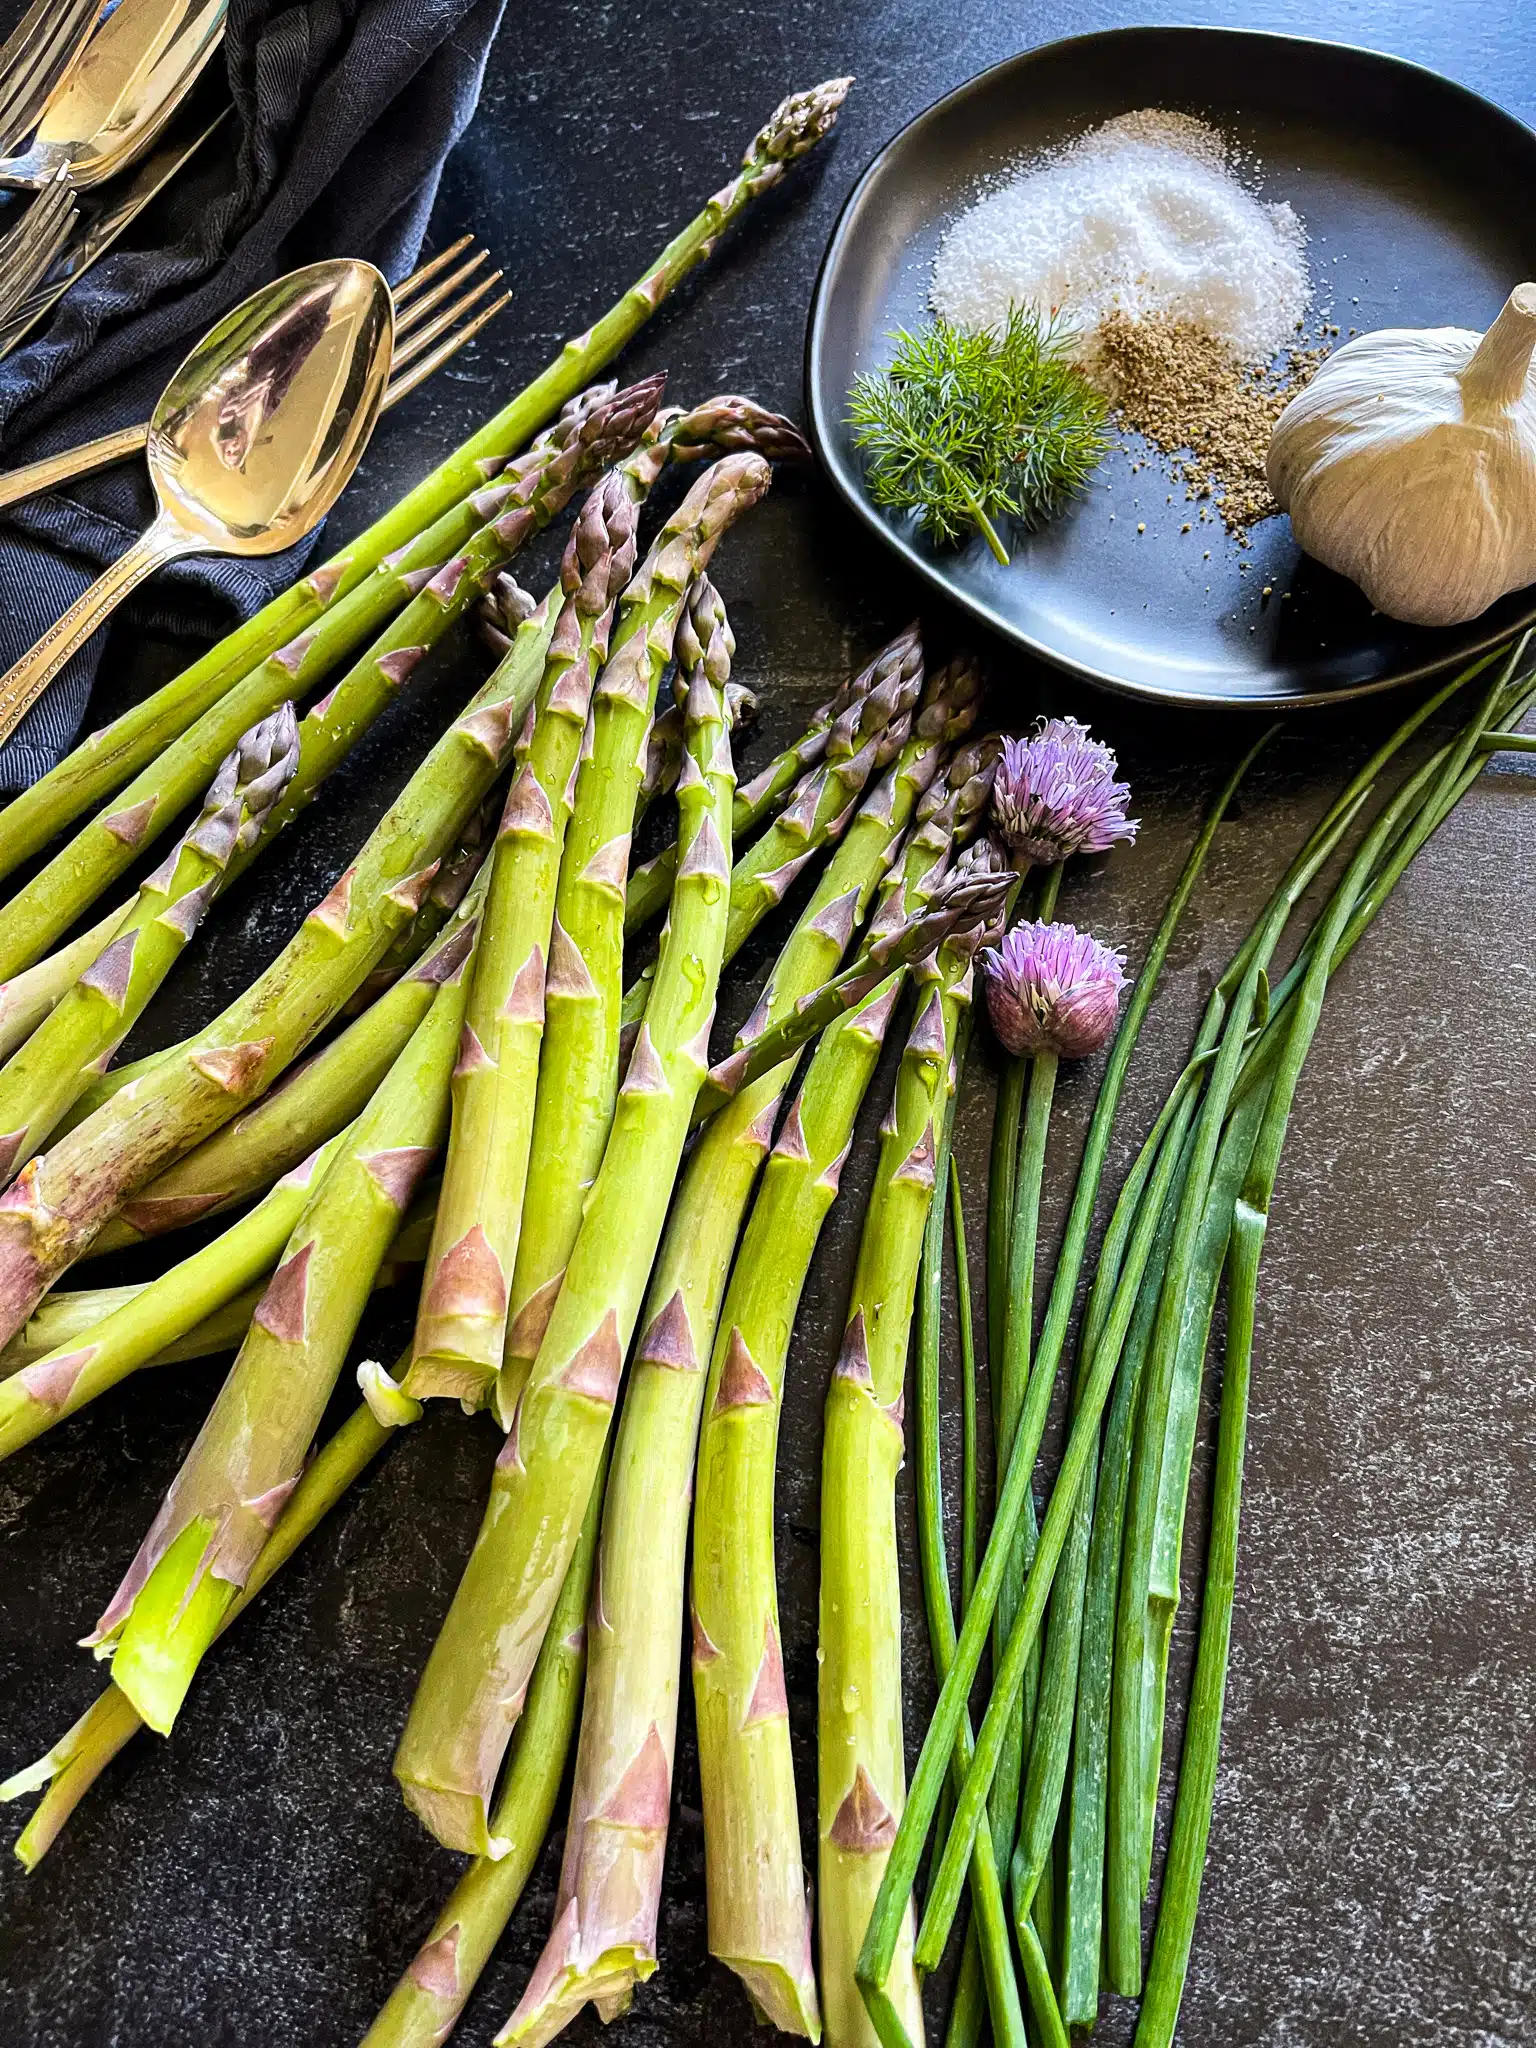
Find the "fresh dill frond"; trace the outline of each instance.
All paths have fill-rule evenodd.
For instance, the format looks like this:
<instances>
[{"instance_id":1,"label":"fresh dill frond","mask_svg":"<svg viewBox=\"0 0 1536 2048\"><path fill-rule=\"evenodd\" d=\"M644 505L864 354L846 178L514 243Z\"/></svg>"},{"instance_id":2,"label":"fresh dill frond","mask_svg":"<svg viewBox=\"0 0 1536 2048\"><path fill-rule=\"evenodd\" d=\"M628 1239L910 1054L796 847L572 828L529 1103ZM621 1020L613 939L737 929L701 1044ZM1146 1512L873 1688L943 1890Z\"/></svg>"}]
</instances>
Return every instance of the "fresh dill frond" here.
<instances>
[{"instance_id":1,"label":"fresh dill frond","mask_svg":"<svg viewBox=\"0 0 1536 2048\"><path fill-rule=\"evenodd\" d=\"M866 454L869 495L878 506L916 513L920 529L942 544L955 544L979 529L1000 563L1009 561L996 526L1010 518L1031 529L1048 520L1081 488L1107 449L1107 404L1071 359L1061 330L1032 311L1012 308L1003 329L966 330L940 317L916 334L899 329L892 337L898 348L888 371L859 376L850 390L848 419L857 446Z\"/></svg>"}]
</instances>

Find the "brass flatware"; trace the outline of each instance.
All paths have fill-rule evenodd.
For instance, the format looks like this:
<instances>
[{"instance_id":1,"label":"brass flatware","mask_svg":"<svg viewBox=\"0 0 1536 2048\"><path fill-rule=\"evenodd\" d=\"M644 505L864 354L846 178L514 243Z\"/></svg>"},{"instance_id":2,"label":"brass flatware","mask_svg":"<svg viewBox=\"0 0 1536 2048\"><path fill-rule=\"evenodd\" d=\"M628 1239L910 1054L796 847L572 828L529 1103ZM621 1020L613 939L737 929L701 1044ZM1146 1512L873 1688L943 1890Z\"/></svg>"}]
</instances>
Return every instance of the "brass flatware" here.
<instances>
[{"instance_id":1,"label":"brass flatware","mask_svg":"<svg viewBox=\"0 0 1536 2048\"><path fill-rule=\"evenodd\" d=\"M0 154L20 146L33 128L49 95L56 88L82 47L101 10L102 0L35 0L0 49Z\"/></svg>"},{"instance_id":2,"label":"brass flatware","mask_svg":"<svg viewBox=\"0 0 1536 2048\"><path fill-rule=\"evenodd\" d=\"M381 407L385 411L399 402L478 334L512 299L509 291L483 303L504 274L499 269L483 272L490 253L482 247L462 262L455 262L475 243L473 235L464 235L394 288L395 338L392 368ZM138 454L146 446L150 424L143 421L0 474L0 509ZM4 354L4 328L0 326L0 355Z\"/></svg>"},{"instance_id":3,"label":"brass flatware","mask_svg":"<svg viewBox=\"0 0 1536 2048\"><path fill-rule=\"evenodd\" d=\"M109 187L76 196L76 216L65 243L45 272L9 314L0 319L0 360L12 352L49 311L107 250L199 148L232 116L227 107L211 121L189 133L176 133L163 139L150 155Z\"/></svg>"},{"instance_id":4,"label":"brass flatware","mask_svg":"<svg viewBox=\"0 0 1536 2048\"><path fill-rule=\"evenodd\" d=\"M78 191L99 184L140 157L173 115L218 47L225 25L227 0L120 0L116 8L104 17L45 103L28 147L0 160L0 185L39 188L60 175Z\"/></svg>"},{"instance_id":5,"label":"brass flatware","mask_svg":"<svg viewBox=\"0 0 1536 2048\"><path fill-rule=\"evenodd\" d=\"M5 738L74 652L132 589L163 565L194 553L267 556L295 543L322 518L350 479L377 419L389 373L393 343L393 307L388 284L373 266L351 260L312 264L259 291L226 316L178 368L151 418L147 444L150 475L161 510L149 528L0 681L0 739Z\"/></svg>"}]
</instances>

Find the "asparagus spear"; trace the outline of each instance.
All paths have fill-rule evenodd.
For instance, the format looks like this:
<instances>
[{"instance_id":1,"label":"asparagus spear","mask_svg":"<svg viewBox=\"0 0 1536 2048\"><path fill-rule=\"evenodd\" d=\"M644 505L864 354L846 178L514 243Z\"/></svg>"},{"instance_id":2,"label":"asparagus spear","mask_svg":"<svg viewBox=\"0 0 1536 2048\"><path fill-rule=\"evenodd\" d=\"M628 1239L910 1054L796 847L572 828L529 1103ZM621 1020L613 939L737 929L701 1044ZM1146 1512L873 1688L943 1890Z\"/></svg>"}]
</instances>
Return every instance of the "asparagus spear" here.
<instances>
[{"instance_id":1,"label":"asparagus spear","mask_svg":"<svg viewBox=\"0 0 1536 2048\"><path fill-rule=\"evenodd\" d=\"M479 1857L461 1877L443 1909L361 2044L361 2048L438 2048L451 2031L515 1909L547 1836L581 1703L588 1642L587 1612L594 1578L607 1468L606 1449L595 1479L581 1531L530 1682L527 1704L512 1737L508 1762L491 1821L493 1837L506 1846L498 1857Z\"/></svg>"},{"instance_id":2,"label":"asparagus spear","mask_svg":"<svg viewBox=\"0 0 1536 2048\"><path fill-rule=\"evenodd\" d=\"M638 506L621 475L613 473L589 495L561 565L565 599L551 641L528 752L515 777L502 818L466 1018L464 1048L454 1078L453 1130L407 1382L413 1396L453 1395L472 1407L481 1405L501 1366L511 1272L522 1211L543 1025L545 966L569 808L566 793L575 777L595 676L605 657L615 602L634 569Z\"/></svg>"},{"instance_id":3,"label":"asparagus spear","mask_svg":"<svg viewBox=\"0 0 1536 2048\"><path fill-rule=\"evenodd\" d=\"M435 746L349 867L272 965L184 1051L143 1075L26 1168L0 1201L0 1342L8 1341L38 1301L109 1216L149 1180L263 1092L343 1004L403 924L417 913L441 857L495 780L536 686L553 621L547 613L525 622L512 653Z\"/></svg>"},{"instance_id":4,"label":"asparagus spear","mask_svg":"<svg viewBox=\"0 0 1536 2048\"><path fill-rule=\"evenodd\" d=\"M693 1673L704 1801L710 1949L741 1977L755 2008L780 2028L817 2038L820 2031L802 1875L773 1571L772 1500L780 1389L799 1296L900 987L900 969L824 1034L774 1148L735 1262L715 1335L701 1430L694 1520ZM940 803L908 837L893 894L915 906L940 877L953 822L953 807Z\"/></svg>"},{"instance_id":5,"label":"asparagus spear","mask_svg":"<svg viewBox=\"0 0 1536 2048\"><path fill-rule=\"evenodd\" d=\"M607 1138L618 1078L625 880L644 741L689 582L707 565L721 533L767 490L772 472L756 453L726 456L698 480L661 532L620 601L610 658L595 688L589 742L581 763L561 859L548 961L544 1033L527 1182L539 1192L522 1217L509 1298L501 1411L504 1422L540 1347Z\"/></svg>"},{"instance_id":6,"label":"asparagus spear","mask_svg":"<svg viewBox=\"0 0 1536 2048\"><path fill-rule=\"evenodd\" d=\"M476 623L482 641L499 660L509 651L517 629L536 607L536 600L519 583L510 571L502 570L495 575L479 600L476 613Z\"/></svg>"},{"instance_id":7,"label":"asparagus spear","mask_svg":"<svg viewBox=\"0 0 1536 2048\"><path fill-rule=\"evenodd\" d=\"M83 934L43 960L0 983L0 1059L8 1058L32 1033L119 930L133 906L132 900L118 906Z\"/></svg>"},{"instance_id":8,"label":"asparagus spear","mask_svg":"<svg viewBox=\"0 0 1536 2048\"><path fill-rule=\"evenodd\" d=\"M771 1499L780 1395L790 1332L814 1245L835 1193L857 1111L873 1073L898 986L894 979L824 1037L767 1165L727 1289L706 1384L694 1513L693 1676L704 1808L710 1951L739 1975L757 2012L782 2030L819 2040L821 2028L812 1963L774 1582Z\"/></svg>"},{"instance_id":9,"label":"asparagus spear","mask_svg":"<svg viewBox=\"0 0 1536 2048\"><path fill-rule=\"evenodd\" d=\"M168 1734L194 1674L297 1480L375 1279L413 1193L446 1131L450 1077L464 1015L468 962L441 982L426 1017L311 1191L233 1367L129 1570L88 1641L113 1660L113 1678L151 1728Z\"/></svg>"},{"instance_id":10,"label":"asparagus spear","mask_svg":"<svg viewBox=\"0 0 1536 2048\"><path fill-rule=\"evenodd\" d=\"M326 1152L306 1160L280 1180L262 1202L212 1242L127 1299L89 1331L87 1343L67 1330L51 1351L0 1383L0 1458L7 1457L133 1373L268 1273L301 1214L316 1179L330 1161Z\"/></svg>"},{"instance_id":11,"label":"asparagus spear","mask_svg":"<svg viewBox=\"0 0 1536 2048\"><path fill-rule=\"evenodd\" d=\"M854 961L816 989L806 992L771 1029L712 1069L695 1107L696 1122L713 1114L739 1090L793 1055L841 1015L857 1006L888 972L926 957L952 935L977 934L994 922L1019 878L1010 871L964 868L942 878L920 912L881 931L862 947Z\"/></svg>"},{"instance_id":12,"label":"asparagus spear","mask_svg":"<svg viewBox=\"0 0 1536 2048\"><path fill-rule=\"evenodd\" d=\"M370 1007L421 961L475 884L492 845L501 805L499 792L494 791L471 820L459 846L444 861L415 920L398 935L338 1014L349 1019Z\"/></svg>"},{"instance_id":13,"label":"asparagus spear","mask_svg":"<svg viewBox=\"0 0 1536 2048\"><path fill-rule=\"evenodd\" d=\"M720 691L701 662L691 677L688 699L688 762L678 790L683 856L653 997L618 1099L613 1125L556 1303L516 1408L477 1542L416 1694L394 1766L408 1802L439 1839L477 1854L489 1851L488 1810L495 1777L577 1538L617 1399L619 1379L663 1226L665 1199L678 1170L694 1095L704 1072L729 899L729 843L734 777ZM758 493L767 469L755 456L727 457L713 477L740 465L741 484ZM639 636L630 636L637 655L611 680L639 691L647 661ZM631 806L637 749L632 725L627 756ZM600 733L591 759L603 758Z\"/></svg>"},{"instance_id":14,"label":"asparagus spear","mask_svg":"<svg viewBox=\"0 0 1536 2048\"><path fill-rule=\"evenodd\" d=\"M0 1073L0 1178L44 1144L65 1110L83 1091L92 1072L105 1064L140 1015L206 914L234 856L256 839L293 774L298 756L298 731L291 704L285 704L245 734L225 760L208 791L198 819L159 869L142 884L133 907L116 935Z\"/></svg>"},{"instance_id":15,"label":"asparagus spear","mask_svg":"<svg viewBox=\"0 0 1536 2048\"><path fill-rule=\"evenodd\" d=\"M684 726L682 697L656 714L648 739L646 761L636 805L636 825L653 803L673 793L682 762ZM757 718L759 707L757 695L743 684L729 683L725 692L726 723L733 735L747 729Z\"/></svg>"},{"instance_id":16,"label":"asparagus spear","mask_svg":"<svg viewBox=\"0 0 1536 2048\"><path fill-rule=\"evenodd\" d=\"M818 1685L818 1795L820 1980L828 2038L842 2048L878 2042L855 1982L854 1967L902 1804L905 1773L902 1724L901 1612L895 1508L895 1480L904 1454L903 1397L910 1325L927 1216L933 1200L936 1152L960 1010L970 999L970 966L978 931L947 943L938 961L917 972L920 1011L906 1042L862 1232L842 1347L828 1390L822 1458L821 1572ZM921 2000L911 1961L911 1922L886 1987L910 2041L923 2039Z\"/></svg>"},{"instance_id":17,"label":"asparagus spear","mask_svg":"<svg viewBox=\"0 0 1536 2048\"><path fill-rule=\"evenodd\" d=\"M261 1190L360 1114L430 1009L439 985L459 969L473 942L484 884L475 884L425 958L346 1029L243 1114L221 1128L132 1197L92 1240L86 1256L123 1249L220 1213Z\"/></svg>"},{"instance_id":18,"label":"asparagus spear","mask_svg":"<svg viewBox=\"0 0 1536 2048\"><path fill-rule=\"evenodd\" d=\"M655 412L663 379L652 378L623 392L599 386L574 404L500 482L476 491L396 560L385 561L314 630L279 648L208 710L63 848L0 912L0 974L11 974L39 957L99 893L175 820L243 730L286 698L300 696L404 605L397 619L304 719L301 758L286 798L270 822L263 846L309 801L318 785L385 707L427 648L474 600L500 564L561 509L578 487L633 445Z\"/></svg>"},{"instance_id":19,"label":"asparagus spear","mask_svg":"<svg viewBox=\"0 0 1536 2048\"><path fill-rule=\"evenodd\" d=\"M160 1285L157 1279L120 1286L57 1291L49 1296L0 1355L0 1382L57 1351L63 1353L94 1337L105 1320ZM266 1277L230 1297L226 1302L146 1357L141 1364L156 1368L238 1350L265 1291ZM375 1292L390 1288L419 1273L429 1245L436 1190L430 1183L413 1205L376 1276ZM274 1225L277 1245L268 1264L274 1264L288 1233ZM184 1320L184 1312L178 1309L176 1322ZM290 1213L296 1221L297 1204Z\"/></svg>"},{"instance_id":20,"label":"asparagus spear","mask_svg":"<svg viewBox=\"0 0 1536 2048\"><path fill-rule=\"evenodd\" d=\"M738 790L733 821L733 841L740 846L760 824L777 816L807 772L823 762L835 727L847 756L870 734L863 729L857 707L874 692L887 689L876 703L883 707L890 701L887 687L896 673L920 677L922 656L918 625L916 621L815 711L803 736L775 757L752 781ZM671 845L632 873L626 901L626 931L635 931L666 909L676 865L676 847Z\"/></svg>"},{"instance_id":21,"label":"asparagus spear","mask_svg":"<svg viewBox=\"0 0 1536 2048\"><path fill-rule=\"evenodd\" d=\"M721 233L782 178L788 164L814 147L831 130L852 80L844 77L786 97L748 146L739 172L663 250L643 276L596 322L564 345L556 359L467 442L340 554L287 590L178 677L85 742L0 815L0 875L38 851L69 821L116 789L154 757L253 666L309 628L332 605L490 476L628 343L687 273L712 251Z\"/></svg>"}]
</instances>

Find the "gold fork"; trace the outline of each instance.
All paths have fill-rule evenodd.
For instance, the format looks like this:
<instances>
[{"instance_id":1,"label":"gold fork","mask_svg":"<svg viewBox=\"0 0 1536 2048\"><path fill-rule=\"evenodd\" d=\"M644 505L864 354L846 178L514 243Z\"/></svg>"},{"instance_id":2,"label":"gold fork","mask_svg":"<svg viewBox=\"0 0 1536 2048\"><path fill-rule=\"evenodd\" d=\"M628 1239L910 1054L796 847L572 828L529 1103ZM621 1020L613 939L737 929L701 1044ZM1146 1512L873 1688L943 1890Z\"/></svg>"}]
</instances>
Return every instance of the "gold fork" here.
<instances>
[{"instance_id":1,"label":"gold fork","mask_svg":"<svg viewBox=\"0 0 1536 2048\"><path fill-rule=\"evenodd\" d=\"M484 303L504 275L500 269L484 271L490 253L466 233L392 290L396 309L395 340L391 372L382 405L385 410L407 396L472 339L511 301L507 291ZM136 455L147 446L148 422L142 422L0 474L0 508Z\"/></svg>"}]
</instances>

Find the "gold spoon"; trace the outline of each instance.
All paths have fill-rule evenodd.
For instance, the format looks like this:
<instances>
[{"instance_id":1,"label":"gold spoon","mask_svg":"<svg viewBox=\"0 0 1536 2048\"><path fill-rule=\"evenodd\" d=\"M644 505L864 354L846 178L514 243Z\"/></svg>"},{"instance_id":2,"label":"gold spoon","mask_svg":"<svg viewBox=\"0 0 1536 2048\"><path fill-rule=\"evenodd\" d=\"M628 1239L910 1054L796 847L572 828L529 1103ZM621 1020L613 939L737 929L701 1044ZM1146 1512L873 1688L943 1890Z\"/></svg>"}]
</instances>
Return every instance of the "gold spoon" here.
<instances>
[{"instance_id":1,"label":"gold spoon","mask_svg":"<svg viewBox=\"0 0 1536 2048\"><path fill-rule=\"evenodd\" d=\"M290 546L317 525L349 481L374 426L385 392L393 352L393 310L389 286L372 264L334 259L296 271L251 296L222 320L177 369L151 417L147 450L150 475L160 508L157 519L0 681L0 740L4 740L69 658L132 589L167 562L198 552L262 557Z\"/></svg>"},{"instance_id":2,"label":"gold spoon","mask_svg":"<svg viewBox=\"0 0 1536 2048\"><path fill-rule=\"evenodd\" d=\"M228 0L120 0L115 10L100 22L45 104L28 148L0 161L0 185L39 188L60 177L74 190L95 186L141 156L187 95L216 50L224 32Z\"/></svg>"}]
</instances>

